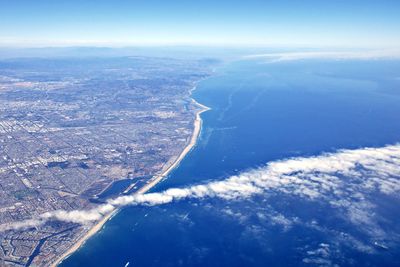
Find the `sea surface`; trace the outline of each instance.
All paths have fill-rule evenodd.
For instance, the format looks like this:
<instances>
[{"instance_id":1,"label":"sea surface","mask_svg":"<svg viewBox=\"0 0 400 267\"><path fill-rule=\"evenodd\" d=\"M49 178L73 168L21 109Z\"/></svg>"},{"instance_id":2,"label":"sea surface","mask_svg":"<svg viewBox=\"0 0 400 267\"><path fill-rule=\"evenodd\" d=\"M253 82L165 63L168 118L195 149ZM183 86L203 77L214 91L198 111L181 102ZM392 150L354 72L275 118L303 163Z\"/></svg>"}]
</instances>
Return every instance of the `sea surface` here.
<instances>
[{"instance_id":1,"label":"sea surface","mask_svg":"<svg viewBox=\"0 0 400 267\"><path fill-rule=\"evenodd\" d=\"M168 177L154 188L154 192L173 187L180 187L224 179L232 175L264 166L269 162L294 157L306 157L344 149L358 149L364 147L380 147L400 142L400 62L388 60L355 61L351 60L304 60L273 62L259 59L234 62L218 69L214 76L200 83L193 95L196 100L212 109L202 114L203 126L197 145ZM400 195L376 196L372 206L365 207L365 211L376 215L370 224L348 219L347 215L329 205L325 200L312 200L301 198L289 193L268 193L238 200L226 200L218 198L188 199L157 206L140 206L124 208L81 248L62 263L61 267L90 266L133 266L355 266L400 266Z\"/></svg>"}]
</instances>

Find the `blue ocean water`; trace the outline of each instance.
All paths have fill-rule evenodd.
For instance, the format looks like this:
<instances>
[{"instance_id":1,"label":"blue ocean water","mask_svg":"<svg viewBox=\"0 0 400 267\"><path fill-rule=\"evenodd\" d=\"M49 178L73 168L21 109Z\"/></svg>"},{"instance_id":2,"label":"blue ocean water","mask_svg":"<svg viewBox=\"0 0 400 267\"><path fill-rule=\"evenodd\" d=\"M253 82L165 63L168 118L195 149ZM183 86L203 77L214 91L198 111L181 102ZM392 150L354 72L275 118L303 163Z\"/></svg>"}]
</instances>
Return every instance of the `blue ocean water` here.
<instances>
[{"instance_id":1,"label":"blue ocean water","mask_svg":"<svg viewBox=\"0 0 400 267\"><path fill-rule=\"evenodd\" d=\"M152 191L159 191L172 187L181 187L226 178L234 174L262 166L271 161L293 157L318 155L323 152L333 152L341 148L379 147L400 142L400 61L303 60L269 63L263 60L246 60L232 63L219 69L215 76L201 82L194 94L194 98L213 109L202 114L203 128L198 144L167 179L155 187ZM351 223L339 212L322 201L308 201L291 195L278 193L258 196L247 199L230 201L219 199L190 199L152 207L129 207L122 210L79 250L62 263L62 267L83 266L125 266L129 261L129 266L349 266L400 266L400 200L399 196L392 197L378 196L376 204L383 219L378 221L376 228L372 229ZM386 248L372 245L377 238L390 246Z\"/></svg>"}]
</instances>

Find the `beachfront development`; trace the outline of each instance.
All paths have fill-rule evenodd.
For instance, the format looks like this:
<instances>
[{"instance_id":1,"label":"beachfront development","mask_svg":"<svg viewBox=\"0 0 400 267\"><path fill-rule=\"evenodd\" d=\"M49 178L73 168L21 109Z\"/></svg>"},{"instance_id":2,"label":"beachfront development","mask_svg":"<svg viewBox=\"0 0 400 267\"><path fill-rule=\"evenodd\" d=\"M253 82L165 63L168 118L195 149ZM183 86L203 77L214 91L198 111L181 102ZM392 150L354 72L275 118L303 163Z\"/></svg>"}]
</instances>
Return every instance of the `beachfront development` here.
<instances>
[{"instance_id":1,"label":"beachfront development","mask_svg":"<svg viewBox=\"0 0 400 267\"><path fill-rule=\"evenodd\" d=\"M84 225L53 220L42 225L25 227L20 223L35 218L45 213L60 210L68 211L90 209L116 196L143 193L160 181L174 169L195 144L201 128L200 113L208 109L191 98L191 93L197 82L211 74L205 62L150 58L126 58L78 59L9 60L0 62L1 75L0 80L0 197L1 201L0 220L0 266L54 266L82 245L88 238L99 230L115 211L108 213L101 219Z\"/></svg>"}]
</instances>

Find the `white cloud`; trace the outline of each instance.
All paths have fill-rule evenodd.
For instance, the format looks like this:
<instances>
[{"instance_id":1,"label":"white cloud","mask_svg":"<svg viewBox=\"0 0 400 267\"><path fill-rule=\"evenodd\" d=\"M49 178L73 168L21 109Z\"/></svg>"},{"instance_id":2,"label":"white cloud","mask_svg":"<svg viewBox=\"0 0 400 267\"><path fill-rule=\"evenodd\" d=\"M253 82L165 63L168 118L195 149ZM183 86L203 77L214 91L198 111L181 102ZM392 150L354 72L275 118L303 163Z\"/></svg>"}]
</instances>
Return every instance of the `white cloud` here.
<instances>
[{"instance_id":1,"label":"white cloud","mask_svg":"<svg viewBox=\"0 0 400 267\"><path fill-rule=\"evenodd\" d=\"M396 49L389 49L385 50L379 50L357 51L358 52L350 51L331 51L309 52L297 52L275 53L262 54L250 55L244 57L250 59L266 59L270 61L270 62L289 61L307 59L333 59L337 60L352 59L362 60L379 59L400 59L400 50Z\"/></svg>"},{"instance_id":2,"label":"white cloud","mask_svg":"<svg viewBox=\"0 0 400 267\"><path fill-rule=\"evenodd\" d=\"M400 192L400 144L376 148L364 148L352 150L342 150L335 153L329 153L313 157L301 157L271 162L264 167L233 176L225 180L212 182L183 188L172 188L162 192L124 196L109 200L107 204L100 205L91 210L55 211L44 213L37 218L8 225L0 225L0 230L25 228L31 226L38 226L50 220L56 220L83 224L99 220L105 214L117 208L129 205L158 205L189 198L197 198L216 197L229 200L249 197L255 194L260 194L270 191L298 196L306 199L325 201L333 206L345 209L351 221L355 223L366 223L371 222L369 213L365 212L366 208L370 208L372 204L366 200L368 194L376 191L385 194L392 194Z\"/></svg>"}]
</instances>

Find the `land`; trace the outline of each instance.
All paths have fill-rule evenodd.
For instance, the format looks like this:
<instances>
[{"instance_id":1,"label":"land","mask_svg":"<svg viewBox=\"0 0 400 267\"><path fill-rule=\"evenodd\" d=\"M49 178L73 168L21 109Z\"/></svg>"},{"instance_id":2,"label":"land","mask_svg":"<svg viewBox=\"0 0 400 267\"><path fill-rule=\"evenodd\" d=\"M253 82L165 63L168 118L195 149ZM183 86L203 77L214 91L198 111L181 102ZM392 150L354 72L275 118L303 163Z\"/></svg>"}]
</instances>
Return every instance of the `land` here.
<instances>
[{"instance_id":1,"label":"land","mask_svg":"<svg viewBox=\"0 0 400 267\"><path fill-rule=\"evenodd\" d=\"M171 172L195 144L201 125L200 113L207 109L191 98L191 91L198 81L210 75L210 65L208 61L182 60L162 58L122 57L118 58L54 59L20 59L0 61L0 225L12 225L17 222L33 218L47 211L89 209L113 197L123 194L144 193ZM51 221L40 227L0 232L0 266L45 266L54 265L78 248L113 215L109 214L101 220L88 225Z\"/></svg>"},{"instance_id":2,"label":"land","mask_svg":"<svg viewBox=\"0 0 400 267\"><path fill-rule=\"evenodd\" d=\"M200 114L210 109L194 100L195 104L201 107L203 109L196 113L196 118L194 122L194 128L192 136L189 143L183 150L177 158L172 164L165 164L161 174L155 176L147 183L136 191L135 194L143 194L147 192L164 178L173 170L175 169L184 158L192 149L196 144L198 138L200 134L202 124L202 120ZM86 241L100 230L101 230L104 224L116 214L120 210L115 210L105 215L100 221L99 221L76 243L71 247L50 266L55 267L59 264L65 259L81 247Z\"/></svg>"}]
</instances>

